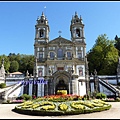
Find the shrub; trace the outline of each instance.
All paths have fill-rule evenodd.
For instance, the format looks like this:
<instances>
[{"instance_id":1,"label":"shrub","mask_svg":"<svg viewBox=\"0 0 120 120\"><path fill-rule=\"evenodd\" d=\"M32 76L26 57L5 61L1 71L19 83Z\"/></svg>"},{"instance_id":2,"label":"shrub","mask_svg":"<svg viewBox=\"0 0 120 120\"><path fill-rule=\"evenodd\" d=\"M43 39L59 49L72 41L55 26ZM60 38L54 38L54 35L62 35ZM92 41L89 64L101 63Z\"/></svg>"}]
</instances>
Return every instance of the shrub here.
<instances>
[{"instance_id":1,"label":"shrub","mask_svg":"<svg viewBox=\"0 0 120 120\"><path fill-rule=\"evenodd\" d=\"M106 94L102 93L97 93L96 96L97 99L101 99L106 98Z\"/></svg>"},{"instance_id":2,"label":"shrub","mask_svg":"<svg viewBox=\"0 0 120 120\"><path fill-rule=\"evenodd\" d=\"M1 83L0 86L0 88L5 88L6 87L6 83Z\"/></svg>"},{"instance_id":3,"label":"shrub","mask_svg":"<svg viewBox=\"0 0 120 120\"><path fill-rule=\"evenodd\" d=\"M117 96L116 101L120 102L120 98L118 97Z\"/></svg>"},{"instance_id":4,"label":"shrub","mask_svg":"<svg viewBox=\"0 0 120 120\"><path fill-rule=\"evenodd\" d=\"M22 99L27 100L31 100L32 98L33 97L27 94L23 94L23 95L19 97Z\"/></svg>"},{"instance_id":5,"label":"shrub","mask_svg":"<svg viewBox=\"0 0 120 120\"><path fill-rule=\"evenodd\" d=\"M10 103L12 101L8 100L7 99L7 103Z\"/></svg>"},{"instance_id":6,"label":"shrub","mask_svg":"<svg viewBox=\"0 0 120 120\"><path fill-rule=\"evenodd\" d=\"M17 100L23 100L23 96L20 96L15 99Z\"/></svg>"}]
</instances>

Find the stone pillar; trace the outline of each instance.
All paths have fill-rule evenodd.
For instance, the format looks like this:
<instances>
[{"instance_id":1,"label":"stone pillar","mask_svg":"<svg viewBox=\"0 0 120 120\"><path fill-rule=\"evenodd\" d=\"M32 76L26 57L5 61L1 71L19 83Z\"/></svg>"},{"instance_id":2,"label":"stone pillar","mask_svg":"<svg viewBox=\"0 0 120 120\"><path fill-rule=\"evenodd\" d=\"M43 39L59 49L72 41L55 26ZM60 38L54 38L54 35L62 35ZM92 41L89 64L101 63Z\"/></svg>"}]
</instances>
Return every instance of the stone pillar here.
<instances>
[{"instance_id":1,"label":"stone pillar","mask_svg":"<svg viewBox=\"0 0 120 120\"><path fill-rule=\"evenodd\" d=\"M69 94L71 94L70 85L70 81L69 84Z\"/></svg>"},{"instance_id":2,"label":"stone pillar","mask_svg":"<svg viewBox=\"0 0 120 120\"><path fill-rule=\"evenodd\" d=\"M90 93L89 95L90 90L90 86L89 81L90 83L89 78L89 70L88 65L87 56L85 56L85 76L86 88L86 94L89 98L90 97Z\"/></svg>"},{"instance_id":3,"label":"stone pillar","mask_svg":"<svg viewBox=\"0 0 120 120\"><path fill-rule=\"evenodd\" d=\"M38 86L37 93L37 97L41 96L41 84L39 79Z\"/></svg>"},{"instance_id":4,"label":"stone pillar","mask_svg":"<svg viewBox=\"0 0 120 120\"><path fill-rule=\"evenodd\" d=\"M37 82L37 78L34 77L33 80L33 87L32 94L36 96L37 96L37 90L38 92L37 88L38 90Z\"/></svg>"},{"instance_id":5,"label":"stone pillar","mask_svg":"<svg viewBox=\"0 0 120 120\"><path fill-rule=\"evenodd\" d=\"M94 74L94 80L95 88L96 92L99 92L99 88L98 84L99 86L97 75L97 71L95 69Z\"/></svg>"},{"instance_id":6,"label":"stone pillar","mask_svg":"<svg viewBox=\"0 0 120 120\"><path fill-rule=\"evenodd\" d=\"M47 96L48 94L48 83L46 84L45 82L44 87L44 96Z\"/></svg>"},{"instance_id":7,"label":"stone pillar","mask_svg":"<svg viewBox=\"0 0 120 120\"><path fill-rule=\"evenodd\" d=\"M32 78L29 78L29 95L33 96L32 95L32 92L33 80Z\"/></svg>"}]
</instances>

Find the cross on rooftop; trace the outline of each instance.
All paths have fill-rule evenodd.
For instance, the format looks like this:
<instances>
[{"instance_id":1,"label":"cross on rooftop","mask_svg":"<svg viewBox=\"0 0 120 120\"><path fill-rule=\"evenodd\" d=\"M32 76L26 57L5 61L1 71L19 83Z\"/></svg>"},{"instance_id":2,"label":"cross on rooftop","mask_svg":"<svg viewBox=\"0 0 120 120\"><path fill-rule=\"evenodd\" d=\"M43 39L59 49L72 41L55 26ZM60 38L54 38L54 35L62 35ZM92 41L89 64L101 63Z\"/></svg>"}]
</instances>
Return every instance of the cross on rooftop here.
<instances>
[{"instance_id":1,"label":"cross on rooftop","mask_svg":"<svg viewBox=\"0 0 120 120\"><path fill-rule=\"evenodd\" d=\"M58 32L60 37L62 32L60 31L59 31Z\"/></svg>"}]
</instances>

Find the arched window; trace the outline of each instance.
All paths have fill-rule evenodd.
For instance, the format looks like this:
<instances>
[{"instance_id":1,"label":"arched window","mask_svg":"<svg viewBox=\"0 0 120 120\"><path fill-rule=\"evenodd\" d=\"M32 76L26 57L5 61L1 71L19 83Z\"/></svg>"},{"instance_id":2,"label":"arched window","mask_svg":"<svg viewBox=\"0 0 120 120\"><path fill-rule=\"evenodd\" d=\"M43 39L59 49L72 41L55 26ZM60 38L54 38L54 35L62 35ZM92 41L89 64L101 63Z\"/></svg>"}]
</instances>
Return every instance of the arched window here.
<instances>
[{"instance_id":1,"label":"arched window","mask_svg":"<svg viewBox=\"0 0 120 120\"><path fill-rule=\"evenodd\" d=\"M44 37L44 30L42 29L40 29L39 34L40 37Z\"/></svg>"},{"instance_id":2,"label":"arched window","mask_svg":"<svg viewBox=\"0 0 120 120\"><path fill-rule=\"evenodd\" d=\"M54 59L55 55L54 52L50 52L50 59Z\"/></svg>"},{"instance_id":3,"label":"arched window","mask_svg":"<svg viewBox=\"0 0 120 120\"><path fill-rule=\"evenodd\" d=\"M80 37L80 29L76 29L76 37Z\"/></svg>"},{"instance_id":4,"label":"arched window","mask_svg":"<svg viewBox=\"0 0 120 120\"><path fill-rule=\"evenodd\" d=\"M77 53L78 59L81 59L82 57L82 53L80 52Z\"/></svg>"},{"instance_id":5,"label":"arched window","mask_svg":"<svg viewBox=\"0 0 120 120\"><path fill-rule=\"evenodd\" d=\"M60 47L57 52L57 55L58 59L63 59L63 51Z\"/></svg>"},{"instance_id":6,"label":"arched window","mask_svg":"<svg viewBox=\"0 0 120 120\"><path fill-rule=\"evenodd\" d=\"M43 23L43 20L41 20L41 23Z\"/></svg>"},{"instance_id":7,"label":"arched window","mask_svg":"<svg viewBox=\"0 0 120 120\"><path fill-rule=\"evenodd\" d=\"M71 52L67 52L67 58L70 59L72 58L72 56Z\"/></svg>"},{"instance_id":8,"label":"arched window","mask_svg":"<svg viewBox=\"0 0 120 120\"><path fill-rule=\"evenodd\" d=\"M79 72L79 76L83 76L83 68L81 67L78 68Z\"/></svg>"},{"instance_id":9,"label":"arched window","mask_svg":"<svg viewBox=\"0 0 120 120\"><path fill-rule=\"evenodd\" d=\"M38 72L38 76L42 76L43 75L43 71L42 68L39 68Z\"/></svg>"},{"instance_id":10,"label":"arched window","mask_svg":"<svg viewBox=\"0 0 120 120\"><path fill-rule=\"evenodd\" d=\"M80 28L80 37L83 37L82 32L82 28Z\"/></svg>"},{"instance_id":11,"label":"arched window","mask_svg":"<svg viewBox=\"0 0 120 120\"><path fill-rule=\"evenodd\" d=\"M37 56L39 60L43 60L43 52L39 52L38 51Z\"/></svg>"}]
</instances>

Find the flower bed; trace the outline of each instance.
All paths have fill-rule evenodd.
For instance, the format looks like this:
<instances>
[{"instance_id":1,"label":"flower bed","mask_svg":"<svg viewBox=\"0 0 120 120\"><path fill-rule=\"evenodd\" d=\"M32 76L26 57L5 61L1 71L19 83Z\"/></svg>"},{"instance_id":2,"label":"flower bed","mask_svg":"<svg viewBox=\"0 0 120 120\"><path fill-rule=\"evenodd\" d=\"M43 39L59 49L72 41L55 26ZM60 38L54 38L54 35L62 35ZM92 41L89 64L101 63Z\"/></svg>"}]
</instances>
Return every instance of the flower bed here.
<instances>
[{"instance_id":1,"label":"flower bed","mask_svg":"<svg viewBox=\"0 0 120 120\"><path fill-rule=\"evenodd\" d=\"M17 104L22 103L25 101L23 100L8 100L1 103L4 104L16 104L19 103Z\"/></svg>"},{"instance_id":2,"label":"flower bed","mask_svg":"<svg viewBox=\"0 0 120 120\"><path fill-rule=\"evenodd\" d=\"M23 100L13 100L10 102L15 103L23 103L25 101Z\"/></svg>"},{"instance_id":3,"label":"flower bed","mask_svg":"<svg viewBox=\"0 0 120 120\"><path fill-rule=\"evenodd\" d=\"M108 98L102 99L103 101L108 102L120 102L120 98L118 96L116 99L112 98Z\"/></svg>"},{"instance_id":4,"label":"flower bed","mask_svg":"<svg viewBox=\"0 0 120 120\"><path fill-rule=\"evenodd\" d=\"M60 115L69 115L87 113L96 112L110 109L111 107L111 105L106 102L103 101L99 99L90 100L86 100L78 99L79 97L77 96L73 96L67 95L63 97L65 99L61 99L61 96L49 96L37 98L33 100L26 101L16 106L15 105L14 111L18 112L18 113L34 115L53 115L51 116ZM77 99L75 99L76 97ZM55 99L52 99L53 98Z\"/></svg>"}]
</instances>

